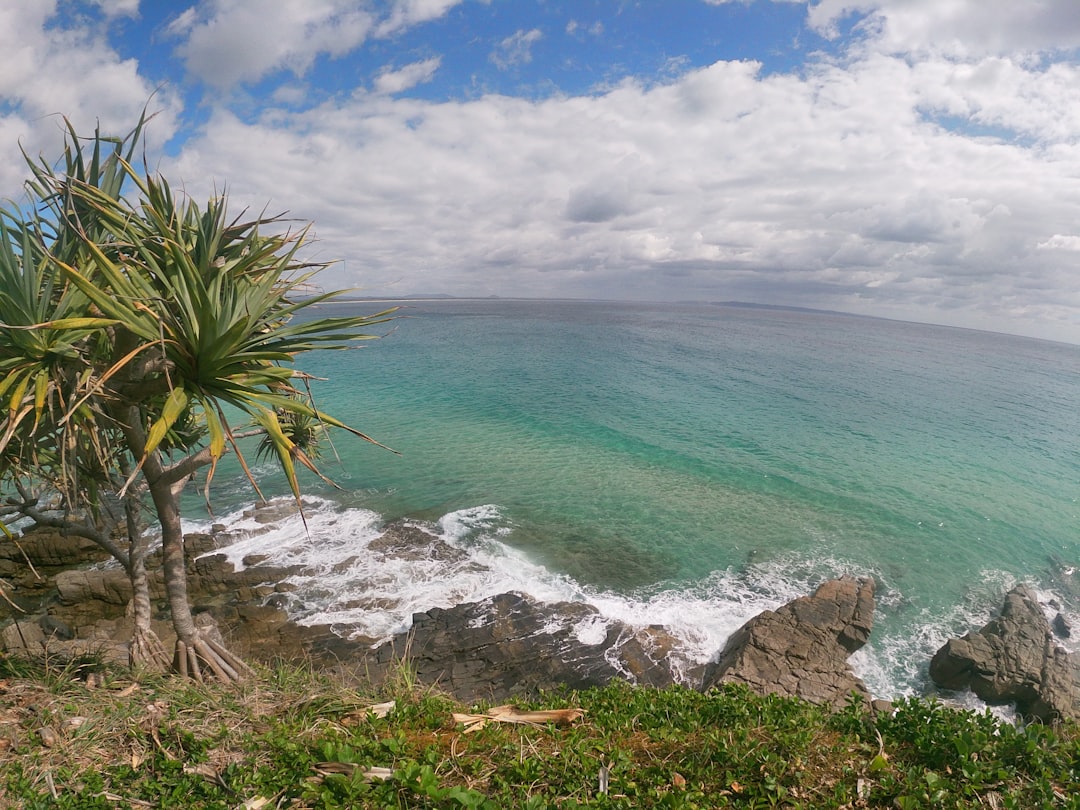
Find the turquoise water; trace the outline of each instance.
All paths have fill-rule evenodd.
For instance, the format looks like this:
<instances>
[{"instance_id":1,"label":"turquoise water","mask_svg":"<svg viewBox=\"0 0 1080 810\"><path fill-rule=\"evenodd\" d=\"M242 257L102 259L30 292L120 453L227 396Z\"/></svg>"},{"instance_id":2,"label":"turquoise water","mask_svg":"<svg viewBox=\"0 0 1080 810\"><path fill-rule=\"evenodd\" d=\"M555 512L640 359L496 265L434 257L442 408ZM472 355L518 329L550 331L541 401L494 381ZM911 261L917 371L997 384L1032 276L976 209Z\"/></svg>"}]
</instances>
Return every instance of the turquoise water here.
<instances>
[{"instance_id":1,"label":"turquoise water","mask_svg":"<svg viewBox=\"0 0 1080 810\"><path fill-rule=\"evenodd\" d=\"M613 617L680 621L699 660L746 616L779 603L838 573L873 574L879 583L878 629L857 666L877 692L893 694L921 689L926 656L947 634L985 620L1007 586L1026 579L1074 611L1052 565L1080 563L1080 347L988 333L812 312L725 307L555 301L457 300L413 303L391 334L356 351L327 353L305 360L320 407L399 451L397 456L339 434L325 469L344 489L336 493L310 480L321 511L336 514L332 542L311 534L283 543L326 550L312 570L360 551L378 521L406 517L428 521L493 572L481 587L438 589L439 571L428 571L423 598L445 602L514 587L593 601ZM347 629L364 623L315 588L297 609L311 620L330 615ZM227 508L252 496L233 483L218 491ZM358 593L387 573L356 575L344 588ZM340 534L356 518L355 543ZM269 490L281 492L280 482L266 469ZM413 600L400 610L425 609Z\"/></svg>"}]
</instances>

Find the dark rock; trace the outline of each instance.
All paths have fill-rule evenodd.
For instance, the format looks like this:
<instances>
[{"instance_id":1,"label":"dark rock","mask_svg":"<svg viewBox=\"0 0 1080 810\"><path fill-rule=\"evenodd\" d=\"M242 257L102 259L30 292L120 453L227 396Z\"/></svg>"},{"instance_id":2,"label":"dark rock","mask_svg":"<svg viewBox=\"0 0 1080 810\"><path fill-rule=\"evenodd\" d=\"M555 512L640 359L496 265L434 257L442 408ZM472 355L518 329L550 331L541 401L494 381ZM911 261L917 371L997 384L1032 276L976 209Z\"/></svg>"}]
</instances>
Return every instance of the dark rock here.
<instances>
[{"instance_id":1,"label":"dark rock","mask_svg":"<svg viewBox=\"0 0 1080 810\"><path fill-rule=\"evenodd\" d=\"M368 543L367 550L400 559L412 561L421 560L461 563L468 559L467 552L450 545L437 536L407 521L396 521L385 526L383 534Z\"/></svg>"},{"instance_id":2,"label":"dark rock","mask_svg":"<svg viewBox=\"0 0 1080 810\"><path fill-rule=\"evenodd\" d=\"M288 605L289 599L284 593L276 592L266 600L266 605L280 609L284 609Z\"/></svg>"},{"instance_id":3,"label":"dark rock","mask_svg":"<svg viewBox=\"0 0 1080 810\"><path fill-rule=\"evenodd\" d=\"M245 511L245 517L253 517L257 523L266 525L275 523L283 519L293 516L299 512L299 505L294 501L281 499L267 502L260 502L255 505L254 509Z\"/></svg>"},{"instance_id":4,"label":"dark rock","mask_svg":"<svg viewBox=\"0 0 1080 810\"><path fill-rule=\"evenodd\" d=\"M1018 586L1006 595L1001 614L978 631L949 641L932 657L929 673L934 682L943 688L951 690L969 689L989 704L1014 704L1022 715L1045 721L1078 717L1080 694L1077 689L1076 662L1062 649L1055 645L1050 627L1035 594L1025 586Z\"/></svg>"},{"instance_id":5,"label":"dark rock","mask_svg":"<svg viewBox=\"0 0 1080 810\"><path fill-rule=\"evenodd\" d=\"M660 627L637 633L622 623L609 623L597 643L586 643L576 637L582 624L600 620L597 609L581 603L537 603L518 593L505 593L477 602L414 614L412 630L379 647L374 654L374 668L391 672L397 660L408 660L422 683L437 684L463 701L496 700L560 686L579 688L602 685L618 678L645 685L666 686L674 681L666 656L674 642Z\"/></svg>"},{"instance_id":6,"label":"dark rock","mask_svg":"<svg viewBox=\"0 0 1080 810\"><path fill-rule=\"evenodd\" d=\"M1062 613L1058 612L1055 617L1052 623L1052 628L1055 634L1061 638L1069 638L1071 635L1071 629L1067 621L1064 617Z\"/></svg>"},{"instance_id":7,"label":"dark rock","mask_svg":"<svg viewBox=\"0 0 1080 810\"><path fill-rule=\"evenodd\" d=\"M69 640L75 637L75 634L70 626L65 622L53 616L46 615L39 618L39 624L46 637L54 637L61 640Z\"/></svg>"},{"instance_id":8,"label":"dark rock","mask_svg":"<svg viewBox=\"0 0 1080 810\"><path fill-rule=\"evenodd\" d=\"M742 682L760 694L781 694L799 697L815 703L843 706L854 692L869 702L871 697L865 686L854 674L847 663L848 656L866 643L872 628L874 606L874 581L868 578L858 579L847 577L823 583L812 596L799 598L775 611L767 611L747 622L728 640L716 663L707 668L702 685L706 689L722 682Z\"/></svg>"}]
</instances>

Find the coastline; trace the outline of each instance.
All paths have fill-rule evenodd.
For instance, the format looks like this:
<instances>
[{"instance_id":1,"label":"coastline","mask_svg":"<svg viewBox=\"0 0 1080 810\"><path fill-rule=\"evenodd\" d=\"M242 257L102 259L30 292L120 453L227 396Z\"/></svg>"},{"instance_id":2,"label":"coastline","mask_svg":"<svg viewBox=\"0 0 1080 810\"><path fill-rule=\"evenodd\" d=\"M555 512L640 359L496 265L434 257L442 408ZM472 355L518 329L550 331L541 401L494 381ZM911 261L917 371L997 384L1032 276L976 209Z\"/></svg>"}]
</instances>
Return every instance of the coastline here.
<instances>
[{"instance_id":1,"label":"coastline","mask_svg":"<svg viewBox=\"0 0 1080 810\"><path fill-rule=\"evenodd\" d=\"M715 648L708 661L688 658L681 638L661 623L631 624L603 617L597 608L582 601L543 601L512 591L413 613L410 630L385 637L345 637L340 626L324 622L298 622L287 609L297 597L296 577L303 573L303 565L276 566L267 555L248 551L232 564L245 539L269 536L295 509L278 501L246 511L249 527L239 531L219 524L213 532L187 534L193 605L200 620L217 625L228 645L263 662L303 659L333 671L363 671L377 682L389 675L402 659L410 661L422 681L441 685L463 700L504 700L512 695L566 686L585 688L620 679L647 686L681 685L703 689L720 661L728 658L732 640L764 617L779 615L811 597L808 593L775 610L764 610ZM126 661L125 633L126 577L118 567L105 565L94 548L73 549L72 538L27 536L21 544L48 579L14 595L37 615L2 630L2 642L9 650L45 648L74 655L93 651L119 664ZM403 521L380 527L378 538L366 544L365 555L385 555L399 565L435 561L473 565L466 553L415 522ZM799 684L839 679L833 693L844 697L856 686L868 700L897 697L868 690L848 661L871 637L872 620L860 619L848 594L854 630L846 625L828 629L826 636L840 639L829 664L840 676L800 675L789 681L791 694L806 696ZM782 630L781 640L754 642L766 652L767 668L804 642L793 641L789 629ZM159 602L163 595L154 557L150 560L152 597ZM154 627L168 646L171 636L163 612ZM83 553L83 566L53 565ZM751 684L763 665L756 663L742 680ZM955 698L931 686L920 695ZM788 689L781 678L763 691ZM860 608L864 617L873 614L873 601ZM822 649L820 638L805 649ZM830 606L822 615L834 615L837 609Z\"/></svg>"}]
</instances>

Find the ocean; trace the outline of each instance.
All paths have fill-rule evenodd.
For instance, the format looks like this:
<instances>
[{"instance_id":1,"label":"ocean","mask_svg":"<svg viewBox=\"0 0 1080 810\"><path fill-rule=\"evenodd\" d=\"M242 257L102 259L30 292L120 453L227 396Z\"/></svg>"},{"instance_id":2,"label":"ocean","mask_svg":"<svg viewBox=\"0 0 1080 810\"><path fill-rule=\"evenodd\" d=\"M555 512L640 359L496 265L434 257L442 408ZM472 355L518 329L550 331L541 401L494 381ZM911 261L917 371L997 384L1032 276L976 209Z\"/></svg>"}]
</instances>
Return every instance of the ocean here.
<instances>
[{"instance_id":1,"label":"ocean","mask_svg":"<svg viewBox=\"0 0 1080 810\"><path fill-rule=\"evenodd\" d=\"M300 623L331 622L341 634L382 639L409 626L412 613L518 589L542 600L583 600L596 606L605 620L666 625L681 638L680 663L708 661L744 620L813 590L822 580L846 573L875 577L878 606L872 639L851 661L876 697L926 694L928 659L946 639L985 624L1012 585L1025 581L1037 587L1048 609L1080 629L1080 505L1080 347L1001 334L817 312L730 306L490 299L410 302L383 338L351 351L323 352L303 359L319 407L397 451L396 455L337 431L321 465L340 490L305 477L307 525L288 518L225 549L237 565L247 553L270 554L270 563L303 565L289 610ZM385 561L364 551L387 521L415 520L467 553L464 561ZM193 496L185 506L190 529L213 523L255 528L242 512L256 497L237 470L223 465L216 478L211 518ZM265 495L284 496L285 484L271 464L255 467ZM322 306L323 313L375 312L380 304L343 303ZM581 628L583 641L603 636L603 621Z\"/></svg>"}]
</instances>

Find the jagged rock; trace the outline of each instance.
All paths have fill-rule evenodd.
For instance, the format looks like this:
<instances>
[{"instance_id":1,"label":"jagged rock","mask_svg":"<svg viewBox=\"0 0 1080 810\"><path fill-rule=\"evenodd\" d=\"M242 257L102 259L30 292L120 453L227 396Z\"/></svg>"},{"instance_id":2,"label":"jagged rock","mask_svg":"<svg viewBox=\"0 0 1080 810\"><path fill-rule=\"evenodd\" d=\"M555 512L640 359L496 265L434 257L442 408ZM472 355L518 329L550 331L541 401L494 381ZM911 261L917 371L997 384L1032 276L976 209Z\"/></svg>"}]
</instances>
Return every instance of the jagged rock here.
<instances>
[{"instance_id":1,"label":"jagged rock","mask_svg":"<svg viewBox=\"0 0 1080 810\"><path fill-rule=\"evenodd\" d=\"M1080 717L1080 692L1077 685L1077 662L1054 642L1052 631L1034 592L1026 586L1018 586L1006 595L1001 614L978 631L957 639L950 639L932 658L929 673L935 683L948 690L971 689L978 697L990 704L1014 704L1022 715L1046 721Z\"/></svg>"},{"instance_id":2,"label":"jagged rock","mask_svg":"<svg viewBox=\"0 0 1080 810\"><path fill-rule=\"evenodd\" d=\"M19 652L24 651L33 654L39 653L47 637L38 622L24 621L11 622L0 630L0 643L7 652Z\"/></svg>"},{"instance_id":3,"label":"jagged rock","mask_svg":"<svg viewBox=\"0 0 1080 810\"><path fill-rule=\"evenodd\" d=\"M27 558L35 566L48 567L71 566L108 559L109 555L90 540L74 535L65 535L56 530L44 528L25 532L17 542L8 539L0 543L0 557L23 566Z\"/></svg>"},{"instance_id":4,"label":"jagged rock","mask_svg":"<svg viewBox=\"0 0 1080 810\"><path fill-rule=\"evenodd\" d=\"M674 682L666 657L672 641L660 627L639 633L618 622L599 628L603 635L593 644L578 639L580 631L599 619L598 610L581 603L537 603L518 593L505 593L477 602L414 614L412 629L378 648L374 654L375 666L385 672L400 660L408 660L422 682L436 684L465 702L484 698L495 700L563 685L579 688L605 684L618 677L646 685L665 686Z\"/></svg>"},{"instance_id":5,"label":"jagged rock","mask_svg":"<svg viewBox=\"0 0 1080 810\"><path fill-rule=\"evenodd\" d=\"M716 663L706 669L703 685L705 689L722 682L742 682L758 693L796 696L815 703L844 706L853 691L869 702L871 697L865 685L854 674L847 663L848 656L865 644L872 629L874 607L874 581L868 578L845 577L823 583L812 596L799 598L775 611L767 611L747 622L728 640Z\"/></svg>"},{"instance_id":6,"label":"jagged rock","mask_svg":"<svg viewBox=\"0 0 1080 810\"><path fill-rule=\"evenodd\" d=\"M241 601L248 601L259 597L257 591L261 586L269 585L272 592L275 583L299 571L299 566L286 567L253 565L236 570L225 554L208 554L190 561L188 565L188 590L202 599L242 591Z\"/></svg>"},{"instance_id":7,"label":"jagged rock","mask_svg":"<svg viewBox=\"0 0 1080 810\"><path fill-rule=\"evenodd\" d=\"M293 501L282 499L270 501L257 502L253 509L244 511L244 517L254 518L257 523L266 525L276 523L299 512L299 505Z\"/></svg>"},{"instance_id":8,"label":"jagged rock","mask_svg":"<svg viewBox=\"0 0 1080 810\"><path fill-rule=\"evenodd\" d=\"M468 559L468 553L448 544L439 537L407 521L396 521L385 526L382 534L368 543L367 550L400 559L412 561L421 560L461 563Z\"/></svg>"},{"instance_id":9,"label":"jagged rock","mask_svg":"<svg viewBox=\"0 0 1080 810\"><path fill-rule=\"evenodd\" d=\"M123 569L118 568L78 569L63 571L56 576L55 580L61 603L68 605L73 605L92 600L96 600L112 605L126 606L132 595L132 589L128 575Z\"/></svg>"},{"instance_id":10,"label":"jagged rock","mask_svg":"<svg viewBox=\"0 0 1080 810\"><path fill-rule=\"evenodd\" d=\"M1069 638L1071 635L1071 629L1067 621L1064 617L1062 613L1058 612L1055 617L1052 623L1052 628L1055 634L1056 635L1061 638Z\"/></svg>"}]
</instances>

